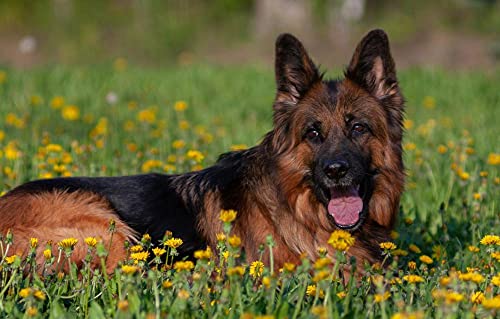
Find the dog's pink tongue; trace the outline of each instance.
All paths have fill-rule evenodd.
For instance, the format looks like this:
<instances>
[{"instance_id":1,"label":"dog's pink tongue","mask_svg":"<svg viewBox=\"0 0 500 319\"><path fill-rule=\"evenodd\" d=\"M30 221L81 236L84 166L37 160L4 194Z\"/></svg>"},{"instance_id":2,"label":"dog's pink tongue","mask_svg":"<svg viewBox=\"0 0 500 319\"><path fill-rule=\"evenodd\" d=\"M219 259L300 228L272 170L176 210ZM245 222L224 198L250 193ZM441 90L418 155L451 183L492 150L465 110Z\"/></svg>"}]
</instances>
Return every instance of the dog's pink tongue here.
<instances>
[{"instance_id":1,"label":"dog's pink tongue","mask_svg":"<svg viewBox=\"0 0 500 319\"><path fill-rule=\"evenodd\" d=\"M359 195L358 188L353 186L348 189L344 190L331 189L331 198L328 204L328 212L334 219L337 224L343 226L350 226L355 224L359 219L359 215L363 208L363 201Z\"/></svg>"}]
</instances>

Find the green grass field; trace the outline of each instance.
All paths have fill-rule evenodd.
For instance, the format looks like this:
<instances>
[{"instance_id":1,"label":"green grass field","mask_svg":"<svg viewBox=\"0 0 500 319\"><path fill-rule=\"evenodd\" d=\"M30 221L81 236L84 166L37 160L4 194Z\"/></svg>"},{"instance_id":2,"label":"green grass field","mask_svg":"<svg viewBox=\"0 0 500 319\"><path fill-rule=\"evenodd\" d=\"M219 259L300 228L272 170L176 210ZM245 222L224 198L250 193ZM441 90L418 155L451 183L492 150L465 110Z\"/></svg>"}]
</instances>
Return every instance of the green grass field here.
<instances>
[{"instance_id":1,"label":"green grass field","mask_svg":"<svg viewBox=\"0 0 500 319\"><path fill-rule=\"evenodd\" d=\"M198 263L162 264L157 257L149 263L141 260L140 250L159 255L175 254L175 241L168 242L162 250L152 251L146 237L113 276L86 267L66 273L22 276L19 269L33 260L19 258L9 249L12 239L7 233L0 236L0 317L22 317L157 318L161 317L244 318L493 318L500 314L500 126L500 73L457 73L437 71L407 70L400 73L400 80L407 102L406 134L404 144L408 177L398 225L393 237L397 249L385 249L393 261L386 272L374 267L360 280L343 286L334 275L340 264L304 262L300 265L288 265L278 274L258 263L242 264L234 257L240 252L234 240L221 240L220 249L225 252L219 263L206 261L207 253L199 253ZM150 172L183 172L211 165L220 153L256 144L271 126L274 80L271 68L190 66L159 70L136 69L119 60L113 64L86 68L48 67L28 71L0 70L0 193L28 180L58 176L108 176ZM32 253L42 254L49 244L62 246L59 256L46 256L48 266L71 252L72 242L45 243L32 241ZM89 240L85 245L104 260L105 248ZM350 263L338 252L342 263Z\"/></svg>"}]
</instances>

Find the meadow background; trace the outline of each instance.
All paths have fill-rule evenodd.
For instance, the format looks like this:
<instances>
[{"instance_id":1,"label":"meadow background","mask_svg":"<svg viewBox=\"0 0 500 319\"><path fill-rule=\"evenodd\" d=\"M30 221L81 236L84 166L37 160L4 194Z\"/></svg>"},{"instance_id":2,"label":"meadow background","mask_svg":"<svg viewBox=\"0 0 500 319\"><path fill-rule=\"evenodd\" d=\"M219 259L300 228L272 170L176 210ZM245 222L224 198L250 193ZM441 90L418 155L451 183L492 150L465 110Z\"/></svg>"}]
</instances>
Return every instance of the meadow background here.
<instances>
[{"instance_id":1,"label":"meadow background","mask_svg":"<svg viewBox=\"0 0 500 319\"><path fill-rule=\"evenodd\" d=\"M271 127L271 105L275 94L273 67L274 36L283 31L295 31L331 78L339 77L361 35L373 27L382 27L389 33L404 95L407 101L404 148L408 177L393 245L385 244L389 272L372 266L363 278L343 285L335 274L340 264L350 265L339 250L340 263L302 261L302 265L289 265L277 274L257 262L241 263L238 241L229 235L230 223L225 214L226 233L217 252L199 251L196 264L163 262L159 257L172 256L179 243L173 234L162 243L150 243L146 236L139 245L129 247L131 257L111 275L86 267L68 272L21 275L21 269L32 262L32 258L20 259L9 248L10 234L0 234L0 316L5 317L59 317L122 318L136 317L329 318L475 318L495 318L500 312L500 173L500 112L500 72L497 55L500 8L498 1L400 1L350 2L364 4L360 18L342 7L351 1L295 1L309 14L284 13L263 31L257 24L270 20L260 11L273 12L267 1L53 1L2 1L0 9L0 192L5 192L27 180L60 176L107 176L154 172L177 173L200 169L214 163L220 153L255 145ZM45 255L47 268L70 253L75 245L87 245L91 257L105 259L106 248L90 239L86 242L32 243L32 253L42 254L50 246L60 246L60 256ZM219 262L211 258L222 253Z\"/></svg>"}]
</instances>

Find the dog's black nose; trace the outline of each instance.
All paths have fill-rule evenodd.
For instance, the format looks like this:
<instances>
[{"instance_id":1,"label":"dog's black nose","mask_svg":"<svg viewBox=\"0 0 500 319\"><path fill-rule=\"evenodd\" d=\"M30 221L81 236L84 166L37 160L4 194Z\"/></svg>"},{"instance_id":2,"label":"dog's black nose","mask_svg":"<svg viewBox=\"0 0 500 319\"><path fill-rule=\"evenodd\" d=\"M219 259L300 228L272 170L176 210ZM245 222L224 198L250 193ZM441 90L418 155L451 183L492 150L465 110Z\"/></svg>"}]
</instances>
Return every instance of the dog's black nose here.
<instances>
[{"instance_id":1,"label":"dog's black nose","mask_svg":"<svg viewBox=\"0 0 500 319\"><path fill-rule=\"evenodd\" d=\"M350 167L348 162L347 162L343 160L337 160L333 161L329 161L326 165L325 164L324 171L326 175L329 179L335 179L337 180L345 176Z\"/></svg>"}]
</instances>

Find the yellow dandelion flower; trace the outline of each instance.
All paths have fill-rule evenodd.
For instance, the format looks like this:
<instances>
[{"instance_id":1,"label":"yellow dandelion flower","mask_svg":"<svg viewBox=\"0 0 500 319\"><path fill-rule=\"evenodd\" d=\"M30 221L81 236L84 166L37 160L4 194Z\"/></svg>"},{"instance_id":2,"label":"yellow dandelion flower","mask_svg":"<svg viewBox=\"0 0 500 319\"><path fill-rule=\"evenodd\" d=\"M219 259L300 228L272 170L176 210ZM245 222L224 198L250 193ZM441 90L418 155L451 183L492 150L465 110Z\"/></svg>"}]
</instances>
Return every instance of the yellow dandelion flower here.
<instances>
[{"instance_id":1,"label":"yellow dandelion flower","mask_svg":"<svg viewBox=\"0 0 500 319\"><path fill-rule=\"evenodd\" d=\"M498 260L496 261L500 261L500 251L496 251L498 252L492 252L491 255L492 258Z\"/></svg>"},{"instance_id":2,"label":"yellow dandelion flower","mask_svg":"<svg viewBox=\"0 0 500 319\"><path fill-rule=\"evenodd\" d=\"M124 130L129 132L134 130L136 127L135 123L133 121L129 120L125 122L123 126Z\"/></svg>"},{"instance_id":3,"label":"yellow dandelion flower","mask_svg":"<svg viewBox=\"0 0 500 319\"><path fill-rule=\"evenodd\" d=\"M15 143L9 142L4 148L4 157L9 160L14 160L19 158L23 155L22 154L18 149Z\"/></svg>"},{"instance_id":4,"label":"yellow dandelion flower","mask_svg":"<svg viewBox=\"0 0 500 319\"><path fill-rule=\"evenodd\" d=\"M496 295L495 297L488 299L485 298L482 302L482 306L487 309L500 309L500 295Z\"/></svg>"},{"instance_id":5,"label":"yellow dandelion flower","mask_svg":"<svg viewBox=\"0 0 500 319\"><path fill-rule=\"evenodd\" d=\"M204 250L198 250L194 252L194 257L197 259L203 260L207 260L211 258L212 256L212 252L210 247L208 247Z\"/></svg>"},{"instance_id":6,"label":"yellow dandelion flower","mask_svg":"<svg viewBox=\"0 0 500 319\"><path fill-rule=\"evenodd\" d=\"M145 251L143 251L141 252L131 253L130 256L130 258L137 262L140 261L147 261L147 260L149 257L149 252Z\"/></svg>"},{"instance_id":7,"label":"yellow dandelion flower","mask_svg":"<svg viewBox=\"0 0 500 319\"><path fill-rule=\"evenodd\" d=\"M199 151L195 150L189 150L186 155L187 157L188 158L193 160L198 163L202 161L203 161L204 157L205 158L203 154Z\"/></svg>"},{"instance_id":8,"label":"yellow dandelion flower","mask_svg":"<svg viewBox=\"0 0 500 319\"><path fill-rule=\"evenodd\" d=\"M452 279L451 277L445 276L443 277L441 277L439 281L442 286L446 286L450 284Z\"/></svg>"},{"instance_id":9,"label":"yellow dandelion flower","mask_svg":"<svg viewBox=\"0 0 500 319\"><path fill-rule=\"evenodd\" d=\"M239 247L241 244L241 238L236 235L235 235L228 237L228 241L229 245L235 248Z\"/></svg>"},{"instance_id":10,"label":"yellow dandelion flower","mask_svg":"<svg viewBox=\"0 0 500 319\"><path fill-rule=\"evenodd\" d=\"M492 277L491 282L494 285L500 287L500 273L497 275Z\"/></svg>"},{"instance_id":11,"label":"yellow dandelion flower","mask_svg":"<svg viewBox=\"0 0 500 319\"><path fill-rule=\"evenodd\" d=\"M411 142L408 142L403 145L403 149L406 151L412 151L416 149L417 148L416 144Z\"/></svg>"},{"instance_id":12,"label":"yellow dandelion flower","mask_svg":"<svg viewBox=\"0 0 500 319\"><path fill-rule=\"evenodd\" d=\"M155 122L156 120L156 113L154 109L153 108L150 108L146 109L139 111L137 115L137 119L139 122L151 124Z\"/></svg>"},{"instance_id":13,"label":"yellow dandelion flower","mask_svg":"<svg viewBox=\"0 0 500 319\"><path fill-rule=\"evenodd\" d=\"M45 249L43 252L44 258L48 260L49 259L52 257L52 253L51 249Z\"/></svg>"},{"instance_id":14,"label":"yellow dandelion flower","mask_svg":"<svg viewBox=\"0 0 500 319\"><path fill-rule=\"evenodd\" d=\"M466 172L460 172L459 175L460 179L463 179L461 180L466 181L470 179L470 174Z\"/></svg>"},{"instance_id":15,"label":"yellow dandelion flower","mask_svg":"<svg viewBox=\"0 0 500 319\"><path fill-rule=\"evenodd\" d=\"M391 296L390 292L387 291L383 293L385 294L375 294L374 296L374 300L376 303L380 303L387 300Z\"/></svg>"},{"instance_id":16,"label":"yellow dandelion flower","mask_svg":"<svg viewBox=\"0 0 500 319\"><path fill-rule=\"evenodd\" d=\"M408 255L408 251L401 249L396 249L392 251L392 255L395 256L406 256Z\"/></svg>"},{"instance_id":17,"label":"yellow dandelion flower","mask_svg":"<svg viewBox=\"0 0 500 319\"><path fill-rule=\"evenodd\" d=\"M162 161L153 159L148 159L150 160L146 160L141 167L142 172L145 173L149 172L155 169L161 168L164 165Z\"/></svg>"},{"instance_id":18,"label":"yellow dandelion flower","mask_svg":"<svg viewBox=\"0 0 500 319\"><path fill-rule=\"evenodd\" d=\"M144 248L143 247L142 245L134 245L129 248L130 252L133 253L142 252Z\"/></svg>"},{"instance_id":19,"label":"yellow dandelion flower","mask_svg":"<svg viewBox=\"0 0 500 319\"><path fill-rule=\"evenodd\" d=\"M295 264L287 262L286 261L283 265L283 269L288 272L293 272L295 270L296 266Z\"/></svg>"},{"instance_id":20,"label":"yellow dandelion flower","mask_svg":"<svg viewBox=\"0 0 500 319\"><path fill-rule=\"evenodd\" d=\"M137 272L140 269L136 266L128 265L123 265L121 268L121 270L124 274L131 275Z\"/></svg>"},{"instance_id":21,"label":"yellow dandelion flower","mask_svg":"<svg viewBox=\"0 0 500 319\"><path fill-rule=\"evenodd\" d=\"M432 258L426 255L423 255L419 257L419 260L424 263L427 264L432 264L433 262Z\"/></svg>"},{"instance_id":22,"label":"yellow dandelion flower","mask_svg":"<svg viewBox=\"0 0 500 319\"><path fill-rule=\"evenodd\" d=\"M64 106L61 111L62 118L68 121L75 121L79 119L80 117L80 111L78 107L74 105L66 105L68 106Z\"/></svg>"},{"instance_id":23,"label":"yellow dandelion flower","mask_svg":"<svg viewBox=\"0 0 500 319\"><path fill-rule=\"evenodd\" d=\"M32 291L32 289L30 288L24 288L20 290L19 293L18 293L21 298L26 298L31 295Z\"/></svg>"},{"instance_id":24,"label":"yellow dandelion flower","mask_svg":"<svg viewBox=\"0 0 500 319\"><path fill-rule=\"evenodd\" d=\"M399 238L399 236L400 236L398 232L393 230L394 231L391 231L390 235L391 239L395 240Z\"/></svg>"},{"instance_id":25,"label":"yellow dandelion flower","mask_svg":"<svg viewBox=\"0 0 500 319\"><path fill-rule=\"evenodd\" d=\"M231 145L230 148L231 151L238 151L248 149L248 146L245 144L233 144L235 145Z\"/></svg>"},{"instance_id":26,"label":"yellow dandelion flower","mask_svg":"<svg viewBox=\"0 0 500 319\"><path fill-rule=\"evenodd\" d=\"M467 147L465 150L465 151L468 155L472 155L476 153L475 152L474 148L470 147Z\"/></svg>"},{"instance_id":27,"label":"yellow dandelion flower","mask_svg":"<svg viewBox=\"0 0 500 319\"><path fill-rule=\"evenodd\" d=\"M416 275L405 275L402 279L412 284L415 283L419 283L424 282L424 278L420 276Z\"/></svg>"},{"instance_id":28,"label":"yellow dandelion flower","mask_svg":"<svg viewBox=\"0 0 500 319\"><path fill-rule=\"evenodd\" d=\"M412 270L415 270L417 265L416 262L412 261L408 262L408 268Z\"/></svg>"},{"instance_id":29,"label":"yellow dandelion flower","mask_svg":"<svg viewBox=\"0 0 500 319\"><path fill-rule=\"evenodd\" d=\"M311 313L316 316L320 318L326 318L327 312L327 308L324 306L315 306L311 308Z\"/></svg>"},{"instance_id":30,"label":"yellow dandelion flower","mask_svg":"<svg viewBox=\"0 0 500 319\"><path fill-rule=\"evenodd\" d=\"M339 292L336 294L339 299L342 299L346 297L347 295L348 294L344 291L340 291L342 292Z\"/></svg>"},{"instance_id":31,"label":"yellow dandelion flower","mask_svg":"<svg viewBox=\"0 0 500 319\"><path fill-rule=\"evenodd\" d=\"M189 292L187 291L188 290L182 289L178 292L177 296L179 296L177 297L183 300L187 300L190 296Z\"/></svg>"},{"instance_id":32,"label":"yellow dandelion flower","mask_svg":"<svg viewBox=\"0 0 500 319\"><path fill-rule=\"evenodd\" d=\"M65 103L65 101L63 97L61 96L56 96L51 100L50 104L53 109L59 109L63 107Z\"/></svg>"},{"instance_id":33,"label":"yellow dandelion flower","mask_svg":"<svg viewBox=\"0 0 500 319\"><path fill-rule=\"evenodd\" d=\"M488 177L488 172L486 171L480 171L480 176L484 178L487 177Z\"/></svg>"},{"instance_id":34,"label":"yellow dandelion flower","mask_svg":"<svg viewBox=\"0 0 500 319\"><path fill-rule=\"evenodd\" d=\"M330 244L335 250L340 251L346 251L354 244L355 240L355 239L349 232L342 230L337 230L331 233L329 240L328 238L328 244Z\"/></svg>"},{"instance_id":35,"label":"yellow dandelion flower","mask_svg":"<svg viewBox=\"0 0 500 319\"><path fill-rule=\"evenodd\" d=\"M165 246L175 249L182 245L183 244L183 240L179 238L169 238L171 239L167 239L164 243Z\"/></svg>"},{"instance_id":36,"label":"yellow dandelion flower","mask_svg":"<svg viewBox=\"0 0 500 319\"><path fill-rule=\"evenodd\" d=\"M488 158L487 163L491 165L500 165L500 153L490 153L488 156Z\"/></svg>"},{"instance_id":37,"label":"yellow dandelion flower","mask_svg":"<svg viewBox=\"0 0 500 319\"><path fill-rule=\"evenodd\" d=\"M37 315L38 313L38 312L37 308L31 306L27 308L26 313L29 317L33 317Z\"/></svg>"},{"instance_id":38,"label":"yellow dandelion flower","mask_svg":"<svg viewBox=\"0 0 500 319\"><path fill-rule=\"evenodd\" d=\"M403 121L403 125L406 130L409 130L413 128L414 126L414 121L410 119L406 119Z\"/></svg>"},{"instance_id":39,"label":"yellow dandelion flower","mask_svg":"<svg viewBox=\"0 0 500 319\"><path fill-rule=\"evenodd\" d=\"M5 71L1 70L0 71L0 84L6 83L5 82L7 78L7 73Z\"/></svg>"},{"instance_id":40,"label":"yellow dandelion flower","mask_svg":"<svg viewBox=\"0 0 500 319\"><path fill-rule=\"evenodd\" d=\"M173 268L178 272L185 271L189 271L193 269L194 268L194 264L193 262L188 260L189 261L179 261L174 264Z\"/></svg>"},{"instance_id":41,"label":"yellow dandelion flower","mask_svg":"<svg viewBox=\"0 0 500 319\"><path fill-rule=\"evenodd\" d=\"M84 240L86 244L90 247L94 247L96 246L98 241L97 240L95 237L86 237Z\"/></svg>"},{"instance_id":42,"label":"yellow dandelion flower","mask_svg":"<svg viewBox=\"0 0 500 319\"><path fill-rule=\"evenodd\" d=\"M187 103L184 101L177 101L176 103L175 101L174 107L175 111L180 112L181 112L185 111L188 107Z\"/></svg>"},{"instance_id":43,"label":"yellow dandelion flower","mask_svg":"<svg viewBox=\"0 0 500 319\"><path fill-rule=\"evenodd\" d=\"M41 300L42 300L42 301L46 299L46 297L45 293L41 291L36 289L35 291L34 289L33 295L36 299Z\"/></svg>"},{"instance_id":44,"label":"yellow dandelion flower","mask_svg":"<svg viewBox=\"0 0 500 319\"><path fill-rule=\"evenodd\" d=\"M166 253L166 250L162 248L156 247L152 249L153 253L156 257L159 257Z\"/></svg>"},{"instance_id":45,"label":"yellow dandelion flower","mask_svg":"<svg viewBox=\"0 0 500 319\"><path fill-rule=\"evenodd\" d=\"M189 129L190 125L188 121L184 120L180 120L178 125L181 130L185 130Z\"/></svg>"},{"instance_id":46,"label":"yellow dandelion flower","mask_svg":"<svg viewBox=\"0 0 500 319\"><path fill-rule=\"evenodd\" d=\"M35 106L39 105L43 103L43 100L41 96L39 95L32 95L30 99L30 101L31 105Z\"/></svg>"},{"instance_id":47,"label":"yellow dandelion flower","mask_svg":"<svg viewBox=\"0 0 500 319\"><path fill-rule=\"evenodd\" d=\"M30 238L30 245L32 248L36 248L38 245L38 238Z\"/></svg>"},{"instance_id":48,"label":"yellow dandelion flower","mask_svg":"<svg viewBox=\"0 0 500 319\"><path fill-rule=\"evenodd\" d=\"M487 235L483 237L480 242L483 245L500 245L500 236L494 235Z\"/></svg>"},{"instance_id":49,"label":"yellow dandelion flower","mask_svg":"<svg viewBox=\"0 0 500 319\"><path fill-rule=\"evenodd\" d=\"M320 270L331 264L332 260L331 262L330 258L324 257L323 258L319 258L315 261L314 266L315 269Z\"/></svg>"},{"instance_id":50,"label":"yellow dandelion flower","mask_svg":"<svg viewBox=\"0 0 500 319\"><path fill-rule=\"evenodd\" d=\"M435 98L431 96L425 96L422 103L425 108L428 109L434 109L436 104Z\"/></svg>"},{"instance_id":51,"label":"yellow dandelion flower","mask_svg":"<svg viewBox=\"0 0 500 319\"><path fill-rule=\"evenodd\" d=\"M63 151L63 150L62 146L58 144L54 144L50 143L45 146L45 151L48 153L52 152L55 153L59 153Z\"/></svg>"},{"instance_id":52,"label":"yellow dandelion flower","mask_svg":"<svg viewBox=\"0 0 500 319\"><path fill-rule=\"evenodd\" d=\"M168 289L172 287L173 285L173 283L169 280L164 280L162 284L163 288Z\"/></svg>"},{"instance_id":53,"label":"yellow dandelion flower","mask_svg":"<svg viewBox=\"0 0 500 319\"><path fill-rule=\"evenodd\" d=\"M444 145L440 144L442 145L439 145L437 149L438 153L443 154L445 154L448 150L448 148Z\"/></svg>"},{"instance_id":54,"label":"yellow dandelion flower","mask_svg":"<svg viewBox=\"0 0 500 319\"><path fill-rule=\"evenodd\" d=\"M126 59L122 57L119 57L115 59L113 63L113 68L117 71L121 72L127 69L127 64L128 64Z\"/></svg>"},{"instance_id":55,"label":"yellow dandelion flower","mask_svg":"<svg viewBox=\"0 0 500 319\"><path fill-rule=\"evenodd\" d=\"M469 251L473 253L476 253L480 251L480 250L477 246L469 245L468 248Z\"/></svg>"},{"instance_id":56,"label":"yellow dandelion flower","mask_svg":"<svg viewBox=\"0 0 500 319\"><path fill-rule=\"evenodd\" d=\"M220 220L226 223L230 223L234 221L235 220L237 216L237 212L233 210L229 209L231 210L221 210L220 215Z\"/></svg>"},{"instance_id":57,"label":"yellow dandelion flower","mask_svg":"<svg viewBox=\"0 0 500 319\"><path fill-rule=\"evenodd\" d=\"M242 266L238 266L234 267L228 267L227 270L227 274L230 276L235 275L240 276L240 277L244 275L245 271L245 268Z\"/></svg>"},{"instance_id":58,"label":"yellow dandelion flower","mask_svg":"<svg viewBox=\"0 0 500 319\"><path fill-rule=\"evenodd\" d=\"M399 312L392 315L390 319L420 319L424 318L424 313L420 311L411 313L405 312Z\"/></svg>"},{"instance_id":59,"label":"yellow dandelion flower","mask_svg":"<svg viewBox=\"0 0 500 319\"><path fill-rule=\"evenodd\" d=\"M271 284L271 279L268 277L266 276L262 278L262 284L267 288L269 288Z\"/></svg>"},{"instance_id":60,"label":"yellow dandelion flower","mask_svg":"<svg viewBox=\"0 0 500 319\"><path fill-rule=\"evenodd\" d=\"M18 258L20 258L16 255L11 255L13 256L5 257L5 262L10 265L14 263L17 259Z\"/></svg>"},{"instance_id":61,"label":"yellow dandelion flower","mask_svg":"<svg viewBox=\"0 0 500 319\"><path fill-rule=\"evenodd\" d=\"M480 291L472 293L470 299L472 303L477 304L481 304L485 298L485 295Z\"/></svg>"},{"instance_id":62,"label":"yellow dandelion flower","mask_svg":"<svg viewBox=\"0 0 500 319\"><path fill-rule=\"evenodd\" d=\"M395 244L392 242L383 242L379 244L380 248L384 250L395 250L397 248L396 244Z\"/></svg>"},{"instance_id":63,"label":"yellow dandelion flower","mask_svg":"<svg viewBox=\"0 0 500 319\"><path fill-rule=\"evenodd\" d=\"M414 244L410 244L408 247L409 250L417 254L420 254L421 252L420 248L416 245Z\"/></svg>"},{"instance_id":64,"label":"yellow dandelion flower","mask_svg":"<svg viewBox=\"0 0 500 319\"><path fill-rule=\"evenodd\" d=\"M317 282L327 279L330 275L330 271L326 270L323 270L319 271L313 276L312 281L316 283Z\"/></svg>"},{"instance_id":65,"label":"yellow dandelion flower","mask_svg":"<svg viewBox=\"0 0 500 319\"><path fill-rule=\"evenodd\" d=\"M465 297L464 295L454 291L447 291L444 296L445 302L447 304L451 304L459 302L465 299Z\"/></svg>"},{"instance_id":66,"label":"yellow dandelion flower","mask_svg":"<svg viewBox=\"0 0 500 319\"><path fill-rule=\"evenodd\" d=\"M223 233L216 233L216 238L218 242L224 242L226 239L226 235Z\"/></svg>"},{"instance_id":67,"label":"yellow dandelion flower","mask_svg":"<svg viewBox=\"0 0 500 319\"><path fill-rule=\"evenodd\" d=\"M473 199L476 200L480 200L482 197L481 193L476 192L476 193L473 194Z\"/></svg>"},{"instance_id":68,"label":"yellow dandelion flower","mask_svg":"<svg viewBox=\"0 0 500 319\"><path fill-rule=\"evenodd\" d=\"M129 304L127 300L120 300L117 305L118 310L123 311L121 312L125 312L128 311L129 307Z\"/></svg>"},{"instance_id":69,"label":"yellow dandelion flower","mask_svg":"<svg viewBox=\"0 0 500 319\"><path fill-rule=\"evenodd\" d=\"M325 247L321 246L317 248L317 251L320 256L322 256L326 255L327 251L327 247Z\"/></svg>"},{"instance_id":70,"label":"yellow dandelion flower","mask_svg":"<svg viewBox=\"0 0 500 319\"><path fill-rule=\"evenodd\" d=\"M315 296L317 292L317 286L315 285L308 285L306 289L306 295L311 296ZM319 296L320 298L324 298L324 292L321 288L319 291Z\"/></svg>"},{"instance_id":71,"label":"yellow dandelion flower","mask_svg":"<svg viewBox=\"0 0 500 319\"><path fill-rule=\"evenodd\" d=\"M466 282L471 281L476 283L480 283L484 281L485 280L483 276L479 273L475 272L468 272L466 273L459 273L458 278L461 280Z\"/></svg>"},{"instance_id":72,"label":"yellow dandelion flower","mask_svg":"<svg viewBox=\"0 0 500 319\"><path fill-rule=\"evenodd\" d=\"M58 243L58 245L60 248L61 249L71 249L77 244L78 240L78 239L71 237L70 238L66 238L62 240Z\"/></svg>"},{"instance_id":73,"label":"yellow dandelion flower","mask_svg":"<svg viewBox=\"0 0 500 319\"><path fill-rule=\"evenodd\" d=\"M175 149L180 149L185 147L186 143L182 140L175 140L174 142L173 140L172 147Z\"/></svg>"},{"instance_id":74,"label":"yellow dandelion flower","mask_svg":"<svg viewBox=\"0 0 500 319\"><path fill-rule=\"evenodd\" d=\"M249 270L249 274L254 278L260 277L263 273L264 269L264 263L261 261L255 261L251 263Z\"/></svg>"}]
</instances>

